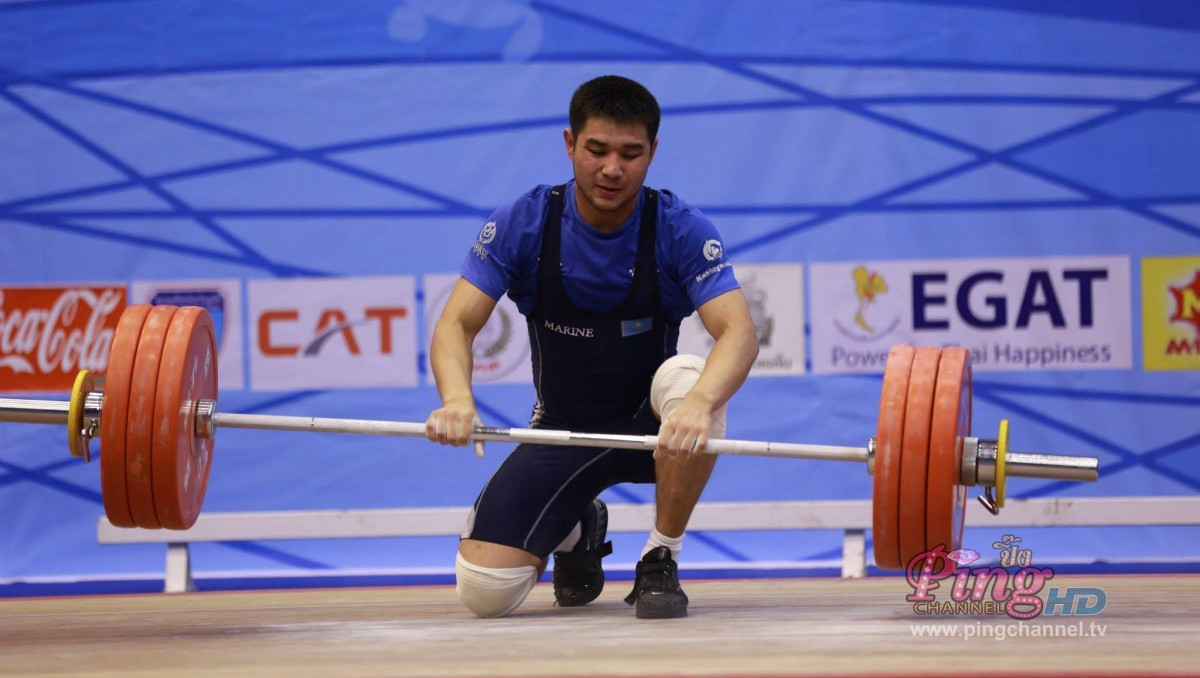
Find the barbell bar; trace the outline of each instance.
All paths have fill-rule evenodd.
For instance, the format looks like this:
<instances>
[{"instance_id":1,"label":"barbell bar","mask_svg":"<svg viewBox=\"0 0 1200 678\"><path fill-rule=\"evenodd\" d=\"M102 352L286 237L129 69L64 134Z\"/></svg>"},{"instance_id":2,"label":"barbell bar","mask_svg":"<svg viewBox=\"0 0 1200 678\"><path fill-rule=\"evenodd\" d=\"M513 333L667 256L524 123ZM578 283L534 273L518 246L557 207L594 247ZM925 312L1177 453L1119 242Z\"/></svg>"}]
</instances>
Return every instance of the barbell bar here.
<instances>
[{"instance_id":1,"label":"barbell bar","mask_svg":"<svg viewBox=\"0 0 1200 678\"><path fill-rule=\"evenodd\" d=\"M197 402L196 435L203 438L214 438L216 428L365 435L391 437L426 437L425 423L343 418L228 413L216 412L214 399ZM508 427L476 426L469 437L474 441L532 443L627 449L655 450L658 436L641 436ZM731 439L709 439L705 452L721 454L854 462L871 462L873 437L866 447L826 445ZM1075 481L1095 481L1098 477L1098 461L1091 457L1009 452L1007 456L1008 476ZM70 401L0 398L0 422L68 426ZM99 429L103 399L102 392L87 392L78 431L90 440ZM978 449L978 462L994 468L996 440L965 438L963 444ZM964 483L971 485L993 485L989 482L967 481L964 474Z\"/></svg>"},{"instance_id":2,"label":"barbell bar","mask_svg":"<svg viewBox=\"0 0 1200 678\"><path fill-rule=\"evenodd\" d=\"M90 462L90 439L101 438L101 485L107 517L115 526L186 529L196 522L206 490L217 428L297 431L425 438L425 423L218 412L217 407L216 345L208 312L198 307L131 305L122 313L112 342L103 393L96 375L85 370L77 375L69 401L0 398L0 422L60 425L68 428L68 450ZM936 348L901 345L891 348L885 370L877 432L864 447L720 439L709 440L706 453L861 462L874 477L873 533L877 566L888 569L903 568L911 558L940 544L951 550L960 547L967 486L984 486L980 501L994 514L1003 506L1007 476L1076 481L1098 480L1098 458L1008 451L1008 421L1002 421L995 441L970 436L971 372L969 353L961 347ZM654 450L658 437L539 429L475 426L470 440Z\"/></svg>"}]
</instances>

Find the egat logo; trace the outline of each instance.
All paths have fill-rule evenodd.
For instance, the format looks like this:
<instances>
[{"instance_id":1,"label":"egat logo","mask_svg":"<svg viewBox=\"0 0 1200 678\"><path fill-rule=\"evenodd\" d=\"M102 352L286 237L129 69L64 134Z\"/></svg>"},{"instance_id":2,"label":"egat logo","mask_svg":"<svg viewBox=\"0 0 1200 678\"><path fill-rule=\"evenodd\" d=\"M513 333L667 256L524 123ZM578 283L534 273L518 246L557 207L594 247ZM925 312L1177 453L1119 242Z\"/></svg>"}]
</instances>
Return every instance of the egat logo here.
<instances>
[{"instance_id":1,"label":"egat logo","mask_svg":"<svg viewBox=\"0 0 1200 678\"><path fill-rule=\"evenodd\" d=\"M393 322L408 317L408 308L402 307L368 307L364 309L361 319L350 320L344 310L337 308L322 309L314 326L306 332L303 327L298 335L294 326L302 322L300 311L292 309L275 309L262 311L257 318L258 340L258 350L262 355L276 357L317 356L332 342L342 345L348 354L354 356L362 355L361 333L377 333L379 351L380 355L392 355L394 350ZM284 334L288 336L312 336L306 343L291 343L281 338Z\"/></svg>"},{"instance_id":2,"label":"egat logo","mask_svg":"<svg viewBox=\"0 0 1200 678\"><path fill-rule=\"evenodd\" d=\"M1054 328L1076 327L1089 328L1094 325L1098 283L1108 280L1108 270L1101 268L1067 268L1057 271L1035 269L1028 272L1022 280L1006 279L1006 272L999 270L976 271L953 283L945 272L912 274L913 326L915 330L943 330L951 328L951 318L957 318L970 327L984 329L1011 327L1019 329L1027 328L1039 316ZM1069 314L1067 308L1076 310Z\"/></svg>"}]
</instances>

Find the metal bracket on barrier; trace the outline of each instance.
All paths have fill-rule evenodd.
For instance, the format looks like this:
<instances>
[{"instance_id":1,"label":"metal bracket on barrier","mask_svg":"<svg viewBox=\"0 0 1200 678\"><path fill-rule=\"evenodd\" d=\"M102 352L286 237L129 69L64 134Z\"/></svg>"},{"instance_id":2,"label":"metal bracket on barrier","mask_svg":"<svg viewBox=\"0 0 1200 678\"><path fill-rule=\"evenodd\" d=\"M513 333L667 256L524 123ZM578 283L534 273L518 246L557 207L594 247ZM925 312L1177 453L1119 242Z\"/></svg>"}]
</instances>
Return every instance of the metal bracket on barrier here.
<instances>
[{"instance_id":1,"label":"metal bracket on barrier","mask_svg":"<svg viewBox=\"0 0 1200 678\"><path fill-rule=\"evenodd\" d=\"M176 593L191 592L195 590L195 586L190 563L189 546L187 542L172 542L167 544L164 592L169 593Z\"/></svg>"},{"instance_id":2,"label":"metal bracket on barrier","mask_svg":"<svg viewBox=\"0 0 1200 678\"><path fill-rule=\"evenodd\" d=\"M866 542L864 529L845 529L843 540L843 549L842 578L860 578L866 575Z\"/></svg>"}]
</instances>

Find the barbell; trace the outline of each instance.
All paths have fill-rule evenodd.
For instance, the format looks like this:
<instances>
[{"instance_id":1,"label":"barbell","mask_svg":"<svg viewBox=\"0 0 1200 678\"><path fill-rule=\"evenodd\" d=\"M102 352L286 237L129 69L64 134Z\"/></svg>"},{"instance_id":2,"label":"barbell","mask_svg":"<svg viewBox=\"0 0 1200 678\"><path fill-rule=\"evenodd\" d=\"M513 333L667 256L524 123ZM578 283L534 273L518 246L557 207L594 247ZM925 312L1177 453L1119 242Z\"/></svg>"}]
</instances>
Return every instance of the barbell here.
<instances>
[{"instance_id":1,"label":"barbell","mask_svg":"<svg viewBox=\"0 0 1200 678\"><path fill-rule=\"evenodd\" d=\"M103 382L86 369L77 375L68 401L0 398L0 422L66 425L70 453L90 461L90 440L99 436L101 488L106 515L112 524L122 527L190 529L200 512L209 479L216 428L231 428L426 437L425 423L226 413L217 412L217 356L213 324L207 311L198 307L131 305L119 317ZM968 486L985 487L979 499L994 514L1004 505L1007 476L1094 482L1098 477L1097 458L1009 452L1007 421L1001 421L995 441L971 437L971 362L966 348L895 346L890 349L885 367L876 433L865 448L741 440L709 440L706 453L864 462L873 480L873 539L876 564L885 569L903 569L912 558L941 544L949 550L960 548ZM654 450L658 437L534 429L475 426L472 441L501 441Z\"/></svg>"}]
</instances>

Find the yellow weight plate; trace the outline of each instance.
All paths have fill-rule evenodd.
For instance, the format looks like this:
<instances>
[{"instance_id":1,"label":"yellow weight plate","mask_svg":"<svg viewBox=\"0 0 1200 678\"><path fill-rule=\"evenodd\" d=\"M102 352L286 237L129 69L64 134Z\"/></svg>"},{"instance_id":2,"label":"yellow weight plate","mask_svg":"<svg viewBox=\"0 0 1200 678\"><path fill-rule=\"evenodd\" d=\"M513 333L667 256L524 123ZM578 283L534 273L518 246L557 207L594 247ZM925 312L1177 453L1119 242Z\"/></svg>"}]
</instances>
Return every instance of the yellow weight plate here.
<instances>
[{"instance_id":1,"label":"yellow weight plate","mask_svg":"<svg viewBox=\"0 0 1200 678\"><path fill-rule=\"evenodd\" d=\"M1008 450L1009 422L1005 419L1001 419L998 435L995 470L995 503L998 508L1002 508L1005 504L1006 490L1006 455Z\"/></svg>"},{"instance_id":2,"label":"yellow weight plate","mask_svg":"<svg viewBox=\"0 0 1200 678\"><path fill-rule=\"evenodd\" d=\"M88 370L80 370L76 377L72 388L68 411L67 429L68 433L68 449L74 457L81 457L90 462L89 436L83 430L83 418L84 406L87 395L96 390L96 381L92 373Z\"/></svg>"}]
</instances>

